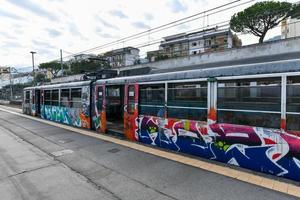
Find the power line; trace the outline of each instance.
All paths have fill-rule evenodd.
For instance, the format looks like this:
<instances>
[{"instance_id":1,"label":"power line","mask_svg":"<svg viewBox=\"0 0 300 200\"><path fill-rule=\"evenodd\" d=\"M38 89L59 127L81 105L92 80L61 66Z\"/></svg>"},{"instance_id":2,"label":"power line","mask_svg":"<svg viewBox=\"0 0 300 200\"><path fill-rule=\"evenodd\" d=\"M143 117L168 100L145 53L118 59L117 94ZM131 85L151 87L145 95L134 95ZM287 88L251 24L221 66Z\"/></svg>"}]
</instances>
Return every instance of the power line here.
<instances>
[{"instance_id":1,"label":"power line","mask_svg":"<svg viewBox=\"0 0 300 200\"><path fill-rule=\"evenodd\" d=\"M203 14L205 15L197 18L197 19L211 15L206 13L208 13L219 9L236 3L242 1L240 0L236 0L229 3L224 4L211 9L206 10L184 18L162 25L158 26L159 27L152 28L146 31L145 31L122 38L115 41L111 42L98 46L82 51L79 52L65 57L63 58L67 58L74 55L88 52L96 50L100 48L108 47L109 46L119 44L120 42L129 41L128 39L138 39L133 37L135 37L146 34L149 34L149 32L154 32L152 31L157 30L156 32L158 32L158 28L159 29L163 28L167 26L173 25L174 26L168 27L170 28L175 26L172 24L175 24L179 22L187 20L199 15L203 15ZM222 11L226 10L248 3L255 1L256 0L251 0L244 3L230 7L231 8L223 9ZM183 22L181 23L176 25L180 25L187 22L185 22ZM192 20L188 21L189 22L194 20ZM162 30L168 29L166 28ZM211 13L213 14L217 13L215 12L216 13ZM163 31L161 30L159 30L159 31Z\"/></svg>"},{"instance_id":2,"label":"power line","mask_svg":"<svg viewBox=\"0 0 300 200\"><path fill-rule=\"evenodd\" d=\"M66 53L71 54L63 58L67 58L78 54L90 52L101 49L120 44L136 39L149 35L151 33L155 33L181 25L202 18L206 17L235 8L252 2L256 0L251 0L235 5L228 7L230 5L241 1L242 0L237 0L232 2L231 2L199 13L180 19L160 26L139 33L111 42L82 51L77 53L73 53L68 52ZM154 45L154 44L158 44L161 40L162 39L157 39L155 40L149 41L149 39L147 43L144 43L136 45L131 45L137 48L141 48ZM213 25L205 26L192 30L191 30L186 33L190 33L194 31L199 30L210 27L220 24L229 23L226 25L222 25L222 27L229 26L230 19L226 21L220 22ZM227 7L223 9L219 10L217 10L224 7ZM213 12L211 12L215 10L217 11ZM198 16L201 15L203 16Z\"/></svg>"},{"instance_id":3,"label":"power line","mask_svg":"<svg viewBox=\"0 0 300 200\"><path fill-rule=\"evenodd\" d=\"M68 54L74 54L76 53L69 52L65 50L62 51Z\"/></svg>"},{"instance_id":4,"label":"power line","mask_svg":"<svg viewBox=\"0 0 300 200\"><path fill-rule=\"evenodd\" d=\"M155 44L159 44L162 40L161 38L152 40L149 41L144 43L133 45L134 47L138 48L142 48L147 46L151 46ZM229 20L225 21L213 24L208 27L216 27L221 28L230 26L228 25L230 24L225 24L223 23L227 23L230 21L227 21ZM201 27L200 27L196 29L191 30L185 33L187 34L192 33L196 31L206 30L203 28L208 28L205 26ZM150 45L147 45L148 44Z\"/></svg>"},{"instance_id":5,"label":"power line","mask_svg":"<svg viewBox=\"0 0 300 200\"><path fill-rule=\"evenodd\" d=\"M185 33L191 33L195 31L204 30L204 28L207 28L217 26L219 28L224 27L228 27L230 26L229 22L231 21L229 20L227 20L222 22L216 23L211 25L206 27L206 26L201 27L196 29L191 30ZM139 48L142 48L147 46L146 44L148 43L143 43L145 44L139 44L141 45L135 47ZM161 42L156 42L154 41L158 41L156 40L151 41L155 43L151 43L150 45L152 45L160 43ZM249 34L251 33L244 33L240 34L237 35L244 35ZM278 12L283 11L288 9L280 9L282 10L278 10ZM279 26L280 26L280 25L273 27L275 28ZM220 26L219 26L220 24L224 24ZM287 24L291 24L293 23L289 23ZM226 23L228 24L225 24Z\"/></svg>"},{"instance_id":6,"label":"power line","mask_svg":"<svg viewBox=\"0 0 300 200\"><path fill-rule=\"evenodd\" d=\"M251 35L254 35L250 32L244 32L239 33L234 33L238 36ZM227 23L228 23L217 27L226 27L226 26L228 27L229 25L228 21L229 22L231 20L229 20L227 21L226 21L218 23L216 24ZM299 21L287 23L287 25L291 25L300 23L300 19ZM147 46L145 42L143 46L143 44L139 44L141 45L136 48L142 48L146 46ZM154 45L159 43L161 42L156 42L155 40L151 41L154 43L150 43L150 45ZM193 32L199 30L203 29L201 28L199 28L197 29L192 30L189 32ZM278 25L273 28L280 28L281 26L282 25ZM142 54L141 57L144 56L148 55L145 53L146 54Z\"/></svg>"},{"instance_id":7,"label":"power line","mask_svg":"<svg viewBox=\"0 0 300 200\"><path fill-rule=\"evenodd\" d=\"M84 51L79 52L79 53L83 53L87 51L97 49L99 47L101 47L109 45L113 43L119 42L142 34L148 34L148 33L158 29L162 28L166 26L173 25L171 24L177 23L184 20L192 18L199 15L204 14L211 11L216 10L220 8L225 7L227 6L235 3L240 1L242 0L236 0L229 3L224 4L220 6L218 6L214 8L204 11L201 12L184 18L182 18L166 24L158 26L159 27L152 28L146 31L141 32L133 35L122 38L112 42L110 42L106 44L94 47L95 48L88 49Z\"/></svg>"},{"instance_id":8,"label":"power line","mask_svg":"<svg viewBox=\"0 0 300 200\"><path fill-rule=\"evenodd\" d=\"M224 9L211 13L208 15L201 16L196 18L194 18L190 20L186 21L170 26L163 29L161 29L151 32L152 34L158 32L171 28L184 24L189 22L194 21L198 19L200 19L204 17L209 16L225 11L229 9L238 7L239 6L247 4L254 1L255 0L249 0L249 1L236 5L233 6L228 8ZM142 37L141 35L140 37L136 37L131 39L132 41L132 39L136 39ZM125 42L126 42L131 40L125 40Z\"/></svg>"},{"instance_id":9,"label":"power line","mask_svg":"<svg viewBox=\"0 0 300 200\"><path fill-rule=\"evenodd\" d=\"M176 24L173 25L168 27L151 32L152 34L155 33L171 28L184 24L188 22L189 22L202 18L206 16L208 16L222 12L227 10L233 8L243 5L247 4L254 1L255 0L251 0L246 2L227 8L219 11L217 11L208 15L201 16L193 19ZM139 35L141 36L134 37L127 40L122 41L122 43L126 42L143 37L145 35ZM211 27L209 26L203 26L203 30L205 28ZM114 43L116 44L108 45L111 46L116 45L121 43ZM101 49L101 48L100 46L99 48L96 48L92 50L97 50ZM108 47L108 46L103 46L102 49L103 48ZM86 51L85 52L89 52L88 50ZM228 22L231 20L226 21ZM196 29L199 30L199 28ZM80 52L83 53L84 53L84 52ZM223 21L222 23L224 23ZM135 46L134 44L133 46ZM71 54L70 56L72 56Z\"/></svg>"}]
</instances>

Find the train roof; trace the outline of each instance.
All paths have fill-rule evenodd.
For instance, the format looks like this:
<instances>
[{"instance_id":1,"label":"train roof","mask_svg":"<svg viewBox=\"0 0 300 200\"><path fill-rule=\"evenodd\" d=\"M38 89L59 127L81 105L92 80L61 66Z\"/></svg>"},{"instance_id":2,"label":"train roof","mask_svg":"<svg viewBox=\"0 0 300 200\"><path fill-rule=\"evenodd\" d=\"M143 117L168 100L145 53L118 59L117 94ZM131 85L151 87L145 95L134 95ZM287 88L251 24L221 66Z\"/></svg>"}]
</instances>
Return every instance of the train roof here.
<instances>
[{"instance_id":1,"label":"train roof","mask_svg":"<svg viewBox=\"0 0 300 200\"><path fill-rule=\"evenodd\" d=\"M300 72L300 59L298 58L296 59L290 59L286 60L255 63L223 66L204 68L206 67L199 68L192 70L178 71L168 72L153 74L139 75L135 76L119 77L109 79L105 79L97 80L95 84L120 84L120 85L128 83L145 82L156 82L163 81L182 80L208 78L215 77L213 78L230 77L246 76L257 75L272 75L277 76L275 74ZM74 82L47 85L32 87L28 87L23 90L35 89L48 89L69 87L73 87L89 85L92 81L82 81L78 82Z\"/></svg>"},{"instance_id":2,"label":"train roof","mask_svg":"<svg viewBox=\"0 0 300 200\"><path fill-rule=\"evenodd\" d=\"M206 68L202 68L191 70L173 72L169 72L154 74L143 75L124 77L120 77L109 79L99 80L95 83L100 84L120 84L140 82L144 82L167 81L174 80L195 79L215 77L215 78L222 77L242 76L249 75L275 74L281 73L296 72L300 72L300 59L288 59L290 60L273 61L269 62L253 63L249 64L231 65L216 67Z\"/></svg>"},{"instance_id":3,"label":"train roof","mask_svg":"<svg viewBox=\"0 0 300 200\"><path fill-rule=\"evenodd\" d=\"M74 82L64 83L56 84L46 85L31 87L24 88L24 90L37 89L48 89L59 88L72 87L85 86L90 84L92 82L90 81L82 81L78 82Z\"/></svg>"}]
</instances>

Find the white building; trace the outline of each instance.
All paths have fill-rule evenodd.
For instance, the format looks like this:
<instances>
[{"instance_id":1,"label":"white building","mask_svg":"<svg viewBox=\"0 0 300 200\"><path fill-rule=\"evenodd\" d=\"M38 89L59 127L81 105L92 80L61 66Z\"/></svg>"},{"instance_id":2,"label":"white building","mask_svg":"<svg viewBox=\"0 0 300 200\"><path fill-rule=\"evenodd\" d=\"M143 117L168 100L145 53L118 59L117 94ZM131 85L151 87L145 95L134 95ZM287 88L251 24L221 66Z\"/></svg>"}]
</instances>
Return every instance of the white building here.
<instances>
[{"instance_id":1,"label":"white building","mask_svg":"<svg viewBox=\"0 0 300 200\"><path fill-rule=\"evenodd\" d=\"M4 67L0 66L0 74L6 74L4 73L9 74L10 72L10 67Z\"/></svg>"},{"instance_id":2,"label":"white building","mask_svg":"<svg viewBox=\"0 0 300 200\"><path fill-rule=\"evenodd\" d=\"M29 74L24 74L24 76L23 76L12 78L11 83L12 85L19 84L24 84L29 83L33 81L33 76ZM8 76L0 76L0 88L1 88L7 85L10 85L10 77Z\"/></svg>"},{"instance_id":3,"label":"white building","mask_svg":"<svg viewBox=\"0 0 300 200\"><path fill-rule=\"evenodd\" d=\"M104 57L108 60L110 65L112 68L117 67L128 66L136 64L139 62L139 49L132 47L124 47L126 48L122 48L114 50L104 53Z\"/></svg>"},{"instance_id":4,"label":"white building","mask_svg":"<svg viewBox=\"0 0 300 200\"><path fill-rule=\"evenodd\" d=\"M155 61L162 58L166 58L181 57L191 55L195 55L207 52L216 51L221 51L230 48L235 47L233 43L233 35L230 29L220 29L216 28L213 28L191 33L184 33L168 36L163 38L163 40L160 45L159 50L147 52L147 57L150 62Z\"/></svg>"},{"instance_id":5,"label":"white building","mask_svg":"<svg viewBox=\"0 0 300 200\"><path fill-rule=\"evenodd\" d=\"M214 29L210 29L212 30L203 31L189 34L188 36L189 42L189 55L201 54L202 53L214 50L222 50L233 47L232 32L228 29L220 29L222 30Z\"/></svg>"},{"instance_id":6,"label":"white building","mask_svg":"<svg viewBox=\"0 0 300 200\"><path fill-rule=\"evenodd\" d=\"M97 55L93 54L78 54L76 55L75 55L73 59L69 60L72 61L78 62L81 61L89 61L87 60L97 58Z\"/></svg>"},{"instance_id":7,"label":"white building","mask_svg":"<svg viewBox=\"0 0 300 200\"><path fill-rule=\"evenodd\" d=\"M281 24L281 38L284 39L296 37L300 36L300 19L294 18L289 18L291 19L284 20Z\"/></svg>"}]
</instances>

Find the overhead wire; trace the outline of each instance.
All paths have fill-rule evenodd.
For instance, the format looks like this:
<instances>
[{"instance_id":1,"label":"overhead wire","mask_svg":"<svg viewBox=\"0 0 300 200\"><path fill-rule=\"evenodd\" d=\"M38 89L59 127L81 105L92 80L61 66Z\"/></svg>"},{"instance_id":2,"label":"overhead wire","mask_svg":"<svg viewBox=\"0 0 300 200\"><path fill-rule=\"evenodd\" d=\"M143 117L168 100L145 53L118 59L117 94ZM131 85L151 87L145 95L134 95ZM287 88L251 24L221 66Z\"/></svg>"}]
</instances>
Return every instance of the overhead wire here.
<instances>
[{"instance_id":1,"label":"overhead wire","mask_svg":"<svg viewBox=\"0 0 300 200\"><path fill-rule=\"evenodd\" d=\"M218 9L234 4L241 1L242 0L237 0L231 2L199 13L180 19L151 29L119 39L115 41L111 42L101 45L85 50L81 51L77 53L72 53L65 51L66 53L71 54L62 58L67 58L75 56L79 54L91 52L120 44L124 44L126 42L134 40L143 37L148 36L148 41L149 42L136 45L130 45L136 48L141 48L154 45L155 44L159 44L162 39L163 38L152 40L151 42L149 39L149 35L178 26L203 18L222 12L250 3L256 1L254 0L249 0L245 2L235 5L219 10ZM221 25L223 26L221 27L229 26L230 19L225 21L221 22L187 31L186 33L191 33L195 31L207 28L214 26L216 26L219 24L228 23L227 25ZM217 11L210 13L208 13L215 10L217 10ZM219 28L222 26L217 27Z\"/></svg>"},{"instance_id":2,"label":"overhead wire","mask_svg":"<svg viewBox=\"0 0 300 200\"><path fill-rule=\"evenodd\" d=\"M104 48L122 43L145 36L145 34L147 34L151 33L151 34L168 29L186 23L202 18L208 16L230 9L255 1L256 0L250 0L237 5L235 5L225 9L211 13L208 13L213 11L236 3L242 1L240 0L237 0L230 2L213 8L205 11L200 12L190 16L183 18L174 21L148 30L122 38L115 41L111 42L101 45L85 50L69 55L62 58L66 58L80 54L94 51L98 49ZM192 18L200 15L204 15L193 19L190 18ZM191 20L185 21L187 19ZM180 22L182 23L177 23Z\"/></svg>"}]
</instances>

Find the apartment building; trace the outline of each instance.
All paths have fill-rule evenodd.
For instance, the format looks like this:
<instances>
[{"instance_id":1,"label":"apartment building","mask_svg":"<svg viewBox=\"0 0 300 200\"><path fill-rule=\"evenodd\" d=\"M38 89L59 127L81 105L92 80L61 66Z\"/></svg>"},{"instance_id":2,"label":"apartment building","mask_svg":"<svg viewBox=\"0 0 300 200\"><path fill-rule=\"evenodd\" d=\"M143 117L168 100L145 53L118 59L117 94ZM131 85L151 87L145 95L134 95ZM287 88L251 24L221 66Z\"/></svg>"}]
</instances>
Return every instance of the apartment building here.
<instances>
[{"instance_id":1,"label":"apartment building","mask_svg":"<svg viewBox=\"0 0 300 200\"><path fill-rule=\"evenodd\" d=\"M111 67L113 68L127 66L137 64L139 61L139 49L132 47L124 47L126 48L122 48L114 50L104 53L104 55L103 56L108 60Z\"/></svg>"},{"instance_id":2,"label":"apartment building","mask_svg":"<svg viewBox=\"0 0 300 200\"><path fill-rule=\"evenodd\" d=\"M225 49L234 47L233 39L233 35L230 29L225 29L211 28L213 29L208 29L196 32L188 33L184 33L168 36L163 38L163 40L160 45L159 50L147 52L147 57L150 62L153 61L169 58L179 57L191 55L195 55L207 52L214 51L220 51Z\"/></svg>"},{"instance_id":3,"label":"apartment building","mask_svg":"<svg viewBox=\"0 0 300 200\"><path fill-rule=\"evenodd\" d=\"M281 38L284 39L296 37L300 36L300 18L290 18L286 20L284 20L281 24Z\"/></svg>"}]
</instances>

